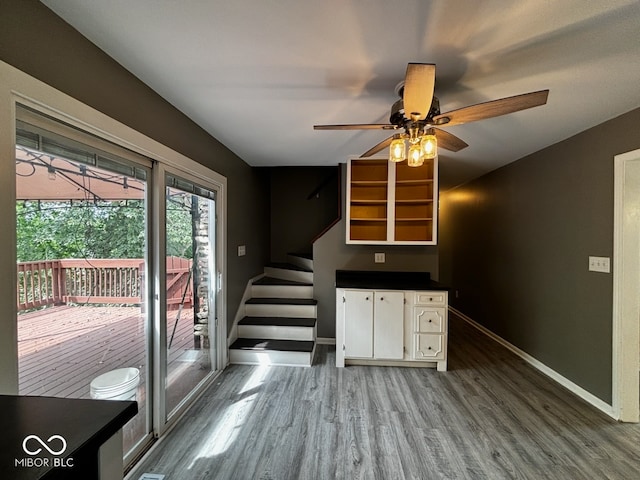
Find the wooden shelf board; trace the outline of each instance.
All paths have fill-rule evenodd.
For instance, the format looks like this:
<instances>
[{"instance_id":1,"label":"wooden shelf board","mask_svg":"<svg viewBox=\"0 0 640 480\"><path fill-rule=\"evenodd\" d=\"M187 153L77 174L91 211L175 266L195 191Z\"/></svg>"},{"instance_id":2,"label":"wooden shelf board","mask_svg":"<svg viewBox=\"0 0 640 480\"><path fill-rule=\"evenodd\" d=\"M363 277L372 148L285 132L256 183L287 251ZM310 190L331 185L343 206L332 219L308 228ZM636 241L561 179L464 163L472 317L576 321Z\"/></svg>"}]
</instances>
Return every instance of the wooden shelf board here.
<instances>
[{"instance_id":1,"label":"wooden shelf board","mask_svg":"<svg viewBox=\"0 0 640 480\"><path fill-rule=\"evenodd\" d=\"M364 186L379 186L383 185L386 186L388 182L385 180L351 180L351 185Z\"/></svg>"},{"instance_id":2,"label":"wooden shelf board","mask_svg":"<svg viewBox=\"0 0 640 480\"><path fill-rule=\"evenodd\" d=\"M351 221L362 222L386 222L387 220L387 218L357 218L351 217Z\"/></svg>"},{"instance_id":3,"label":"wooden shelf board","mask_svg":"<svg viewBox=\"0 0 640 480\"><path fill-rule=\"evenodd\" d=\"M353 204L386 204L388 203L386 199L382 200L383 199L377 199L373 200L369 199L353 199L352 197L351 202Z\"/></svg>"},{"instance_id":4,"label":"wooden shelf board","mask_svg":"<svg viewBox=\"0 0 640 480\"><path fill-rule=\"evenodd\" d=\"M433 219L431 218L400 218L396 217L396 222L419 222L430 221Z\"/></svg>"},{"instance_id":5,"label":"wooden shelf board","mask_svg":"<svg viewBox=\"0 0 640 480\"><path fill-rule=\"evenodd\" d=\"M432 203L434 199L396 199L395 202L397 204L401 203L402 204L425 204Z\"/></svg>"},{"instance_id":6,"label":"wooden shelf board","mask_svg":"<svg viewBox=\"0 0 640 480\"><path fill-rule=\"evenodd\" d=\"M396 180L396 185L416 185L433 183L433 179L411 179L407 180Z\"/></svg>"}]
</instances>

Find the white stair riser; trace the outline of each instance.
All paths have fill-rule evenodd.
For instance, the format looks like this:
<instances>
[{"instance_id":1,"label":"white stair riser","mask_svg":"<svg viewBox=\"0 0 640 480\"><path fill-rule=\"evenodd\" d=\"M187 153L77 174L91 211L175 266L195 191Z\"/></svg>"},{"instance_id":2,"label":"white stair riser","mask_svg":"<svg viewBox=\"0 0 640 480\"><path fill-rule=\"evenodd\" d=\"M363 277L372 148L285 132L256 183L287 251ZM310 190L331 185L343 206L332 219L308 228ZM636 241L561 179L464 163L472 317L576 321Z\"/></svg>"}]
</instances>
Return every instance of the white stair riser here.
<instances>
[{"instance_id":1,"label":"white stair riser","mask_svg":"<svg viewBox=\"0 0 640 480\"><path fill-rule=\"evenodd\" d=\"M313 273L295 270L291 270L274 267L265 267L264 270L265 275L276 278L288 280L297 281L308 283L313 283Z\"/></svg>"},{"instance_id":2,"label":"white stair riser","mask_svg":"<svg viewBox=\"0 0 640 480\"><path fill-rule=\"evenodd\" d=\"M282 317L315 318L317 317L317 309L316 305L305 305L255 304L245 304L245 315L252 317Z\"/></svg>"},{"instance_id":3,"label":"white stair riser","mask_svg":"<svg viewBox=\"0 0 640 480\"><path fill-rule=\"evenodd\" d=\"M252 297L255 298L313 298L313 286L301 286L279 285L252 285L251 289Z\"/></svg>"},{"instance_id":4,"label":"white stair riser","mask_svg":"<svg viewBox=\"0 0 640 480\"><path fill-rule=\"evenodd\" d=\"M313 352L271 351L270 350L257 352L249 350L241 350L231 349L229 352L230 358L230 362L234 364L267 365L290 366L311 366L313 356Z\"/></svg>"},{"instance_id":5,"label":"white stair riser","mask_svg":"<svg viewBox=\"0 0 640 480\"><path fill-rule=\"evenodd\" d=\"M285 340L314 341L316 336L315 327L302 327L280 326L245 325L238 325L238 335L242 338L255 338Z\"/></svg>"},{"instance_id":6,"label":"white stair riser","mask_svg":"<svg viewBox=\"0 0 640 480\"><path fill-rule=\"evenodd\" d=\"M287 255L287 261L290 263L309 270L313 270L313 260L293 255Z\"/></svg>"}]
</instances>

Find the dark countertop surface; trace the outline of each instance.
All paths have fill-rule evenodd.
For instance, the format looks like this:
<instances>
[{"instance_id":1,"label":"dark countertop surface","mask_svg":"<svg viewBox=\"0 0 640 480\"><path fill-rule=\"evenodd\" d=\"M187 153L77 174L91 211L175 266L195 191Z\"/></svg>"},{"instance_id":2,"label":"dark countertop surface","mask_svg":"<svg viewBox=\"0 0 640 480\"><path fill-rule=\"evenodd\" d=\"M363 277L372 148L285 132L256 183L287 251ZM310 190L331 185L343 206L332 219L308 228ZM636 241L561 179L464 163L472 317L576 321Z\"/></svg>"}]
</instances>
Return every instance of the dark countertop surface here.
<instances>
[{"instance_id":1,"label":"dark countertop surface","mask_svg":"<svg viewBox=\"0 0 640 480\"><path fill-rule=\"evenodd\" d=\"M25 396L0 395L0 478L15 480L48 479L84 479L89 480L97 478L98 449L128 421L137 414L138 408L136 401L118 401Z\"/></svg>"},{"instance_id":2,"label":"dark countertop surface","mask_svg":"<svg viewBox=\"0 0 640 480\"><path fill-rule=\"evenodd\" d=\"M380 289L401 290L449 290L449 287L435 281L431 280L429 272L378 271L348 270L336 270L336 288Z\"/></svg>"}]
</instances>

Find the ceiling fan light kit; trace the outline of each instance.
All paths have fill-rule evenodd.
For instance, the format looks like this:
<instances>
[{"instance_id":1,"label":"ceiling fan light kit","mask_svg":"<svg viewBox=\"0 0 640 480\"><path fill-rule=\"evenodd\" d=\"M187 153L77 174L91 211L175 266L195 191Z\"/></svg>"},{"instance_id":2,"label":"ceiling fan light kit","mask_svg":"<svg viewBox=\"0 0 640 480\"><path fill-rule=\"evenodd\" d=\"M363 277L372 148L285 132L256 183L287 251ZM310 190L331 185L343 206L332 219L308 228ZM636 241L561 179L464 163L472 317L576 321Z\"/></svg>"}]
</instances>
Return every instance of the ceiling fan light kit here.
<instances>
[{"instance_id":1,"label":"ceiling fan light kit","mask_svg":"<svg viewBox=\"0 0 640 480\"><path fill-rule=\"evenodd\" d=\"M406 148L405 141L400 134L395 134L391 142L389 150L389 160L392 162L403 162L406 158Z\"/></svg>"},{"instance_id":2,"label":"ceiling fan light kit","mask_svg":"<svg viewBox=\"0 0 640 480\"><path fill-rule=\"evenodd\" d=\"M456 152L468 146L465 142L456 136L437 127L458 125L503 115L546 104L549 90L542 90L486 102L461 108L441 114L438 98L434 96L435 76L435 65L423 63L408 63L405 80L396 86L395 91L401 98L393 104L388 124L322 125L314 125L315 130L338 130L377 129L390 130L403 129L405 133L397 133L379 143L363 154L361 158L372 156L389 146L389 161L398 163L406 159L410 166L421 166L425 160L436 158L438 146L452 152ZM408 151L404 141L408 140L409 146Z\"/></svg>"}]
</instances>

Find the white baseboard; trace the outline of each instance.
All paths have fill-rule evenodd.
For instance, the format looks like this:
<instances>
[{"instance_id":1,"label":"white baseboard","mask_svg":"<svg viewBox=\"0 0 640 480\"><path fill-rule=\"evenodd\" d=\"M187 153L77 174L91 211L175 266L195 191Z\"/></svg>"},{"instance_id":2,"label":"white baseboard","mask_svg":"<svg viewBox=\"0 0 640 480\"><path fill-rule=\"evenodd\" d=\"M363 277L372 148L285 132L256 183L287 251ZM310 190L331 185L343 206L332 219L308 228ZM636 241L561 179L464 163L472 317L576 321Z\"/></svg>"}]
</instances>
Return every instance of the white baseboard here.
<instances>
[{"instance_id":1,"label":"white baseboard","mask_svg":"<svg viewBox=\"0 0 640 480\"><path fill-rule=\"evenodd\" d=\"M316 344L321 345L334 345L336 344L336 340L335 338L325 337L317 337L316 340Z\"/></svg>"},{"instance_id":2,"label":"white baseboard","mask_svg":"<svg viewBox=\"0 0 640 480\"><path fill-rule=\"evenodd\" d=\"M468 323L506 348L521 358L542 373L607 415L617 420L614 412L613 407L576 384L522 350L515 346L469 317L452 307L449 307L450 312Z\"/></svg>"}]
</instances>

